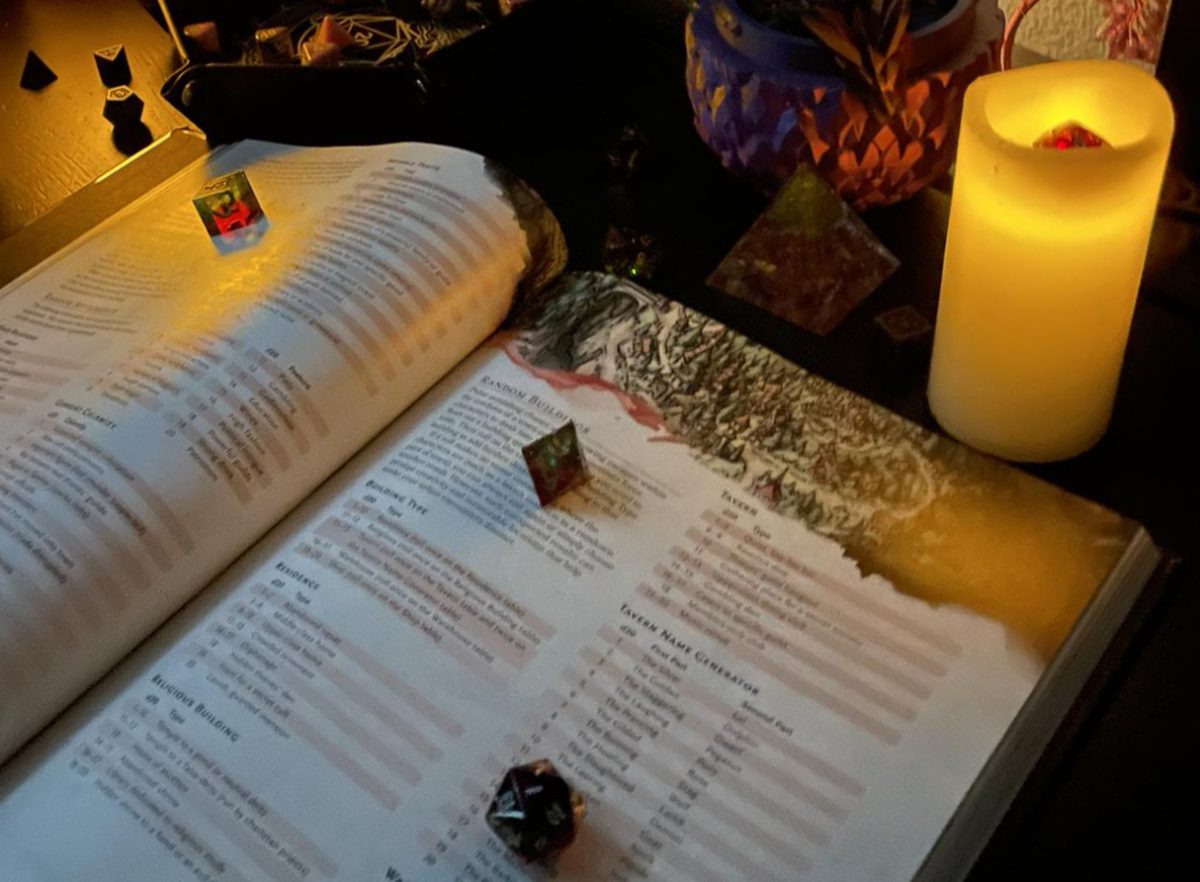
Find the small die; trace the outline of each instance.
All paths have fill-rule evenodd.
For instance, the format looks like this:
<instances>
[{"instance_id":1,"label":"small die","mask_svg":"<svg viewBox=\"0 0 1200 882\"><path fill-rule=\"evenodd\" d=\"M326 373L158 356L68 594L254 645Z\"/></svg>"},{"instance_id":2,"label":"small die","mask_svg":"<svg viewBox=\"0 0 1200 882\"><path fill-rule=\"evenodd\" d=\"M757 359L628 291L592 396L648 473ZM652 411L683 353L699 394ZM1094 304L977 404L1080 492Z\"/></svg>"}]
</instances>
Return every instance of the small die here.
<instances>
[{"instance_id":1,"label":"small die","mask_svg":"<svg viewBox=\"0 0 1200 882\"><path fill-rule=\"evenodd\" d=\"M266 218L264 213L244 172L239 171L209 181L192 200L210 237L222 236L255 224Z\"/></svg>"},{"instance_id":2,"label":"small die","mask_svg":"<svg viewBox=\"0 0 1200 882\"><path fill-rule=\"evenodd\" d=\"M554 857L574 841L578 825L585 813L584 801L559 774L552 763L545 758L528 764L511 768L505 775L487 812L486 819L490 828L513 852L526 861L544 861Z\"/></svg>"},{"instance_id":3,"label":"small die","mask_svg":"<svg viewBox=\"0 0 1200 882\"><path fill-rule=\"evenodd\" d=\"M922 362L927 358L932 342L932 326L922 313L912 306L907 304L880 313L872 319L879 332L880 341L889 366L895 368L909 367Z\"/></svg>"},{"instance_id":4,"label":"small die","mask_svg":"<svg viewBox=\"0 0 1200 882\"><path fill-rule=\"evenodd\" d=\"M29 49L19 83L21 88L30 91L39 91L58 79L57 75L51 69L35 52Z\"/></svg>"},{"instance_id":5,"label":"small die","mask_svg":"<svg viewBox=\"0 0 1200 882\"><path fill-rule=\"evenodd\" d=\"M521 450L541 505L546 506L563 494L586 483L590 477L573 421L569 422L559 429L534 441Z\"/></svg>"},{"instance_id":6,"label":"small die","mask_svg":"<svg viewBox=\"0 0 1200 882\"><path fill-rule=\"evenodd\" d=\"M125 48L122 44L116 44L94 51L94 58L100 79L104 85L111 88L119 86L128 85L131 81L132 75Z\"/></svg>"},{"instance_id":7,"label":"small die","mask_svg":"<svg viewBox=\"0 0 1200 882\"><path fill-rule=\"evenodd\" d=\"M334 16L326 15L319 26L317 32L312 41L318 44L334 45L343 49L350 47L354 44L354 37Z\"/></svg>"},{"instance_id":8,"label":"small die","mask_svg":"<svg viewBox=\"0 0 1200 882\"><path fill-rule=\"evenodd\" d=\"M108 90L103 111L104 117L117 128L129 126L139 122L144 106L142 99L131 89L127 86L119 86Z\"/></svg>"},{"instance_id":9,"label":"small die","mask_svg":"<svg viewBox=\"0 0 1200 882\"><path fill-rule=\"evenodd\" d=\"M341 60L341 47L332 43L320 43L313 40L303 42L300 48L300 58L302 66L336 66Z\"/></svg>"},{"instance_id":10,"label":"small die","mask_svg":"<svg viewBox=\"0 0 1200 882\"><path fill-rule=\"evenodd\" d=\"M258 29L254 36L256 45L263 62L269 64L287 63L293 61L296 55L289 29L281 26Z\"/></svg>"},{"instance_id":11,"label":"small die","mask_svg":"<svg viewBox=\"0 0 1200 882\"><path fill-rule=\"evenodd\" d=\"M192 46L202 54L212 56L220 55L221 45L219 29L214 21L204 21L186 25L183 29L184 36Z\"/></svg>"}]
</instances>

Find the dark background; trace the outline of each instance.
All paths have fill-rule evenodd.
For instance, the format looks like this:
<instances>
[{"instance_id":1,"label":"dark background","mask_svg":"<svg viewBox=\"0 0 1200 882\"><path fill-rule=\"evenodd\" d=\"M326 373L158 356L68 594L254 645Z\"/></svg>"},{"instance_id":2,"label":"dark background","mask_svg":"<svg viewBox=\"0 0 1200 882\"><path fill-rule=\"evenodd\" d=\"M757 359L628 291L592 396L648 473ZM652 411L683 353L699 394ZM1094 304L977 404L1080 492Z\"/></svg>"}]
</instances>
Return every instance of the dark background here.
<instances>
[{"instance_id":1,"label":"dark background","mask_svg":"<svg viewBox=\"0 0 1200 882\"><path fill-rule=\"evenodd\" d=\"M575 268L597 268L606 224L630 213L662 242L663 255L650 287L697 307L803 365L935 430L925 406L923 369L889 370L871 319L886 308L909 303L934 319L948 197L936 191L866 216L869 224L903 262L902 269L827 338L807 334L705 288L704 279L764 206L763 198L730 178L696 137L683 85L683 47L677 18L635 0L542 0L482 37L448 52L429 68L432 105L420 114L385 84L360 81L332 102L323 86L296 87L277 119L259 117L255 136L301 132L313 143L424 138L472 148L506 163L541 192L564 224ZM971 879L1195 877L1190 837L1200 817L1196 801L1200 716L1191 704L1200 692L1200 581L1193 554L1200 539L1200 446L1190 426L1200 408L1200 278L1195 244L1180 263L1149 280L1139 301L1112 428L1097 448L1072 461L1029 471L1141 521L1161 545L1183 559L1169 579L1147 592L1021 800L989 847ZM120 162L137 144L122 144L100 113L104 98L90 52L113 42L125 42L134 72L133 86L147 103L145 141L185 123L184 116L157 96L158 86L177 65L167 33L133 0L0 0L0 237L19 244L62 235L64 221L120 207L66 198ZM1198 2L1176 0L1160 75L1175 99L1179 126L1175 162L1197 175ZM648 168L623 190L614 186L603 159L606 145L622 124L640 126L650 143ZM38 94L16 87L28 48L36 50L61 78Z\"/></svg>"}]
</instances>

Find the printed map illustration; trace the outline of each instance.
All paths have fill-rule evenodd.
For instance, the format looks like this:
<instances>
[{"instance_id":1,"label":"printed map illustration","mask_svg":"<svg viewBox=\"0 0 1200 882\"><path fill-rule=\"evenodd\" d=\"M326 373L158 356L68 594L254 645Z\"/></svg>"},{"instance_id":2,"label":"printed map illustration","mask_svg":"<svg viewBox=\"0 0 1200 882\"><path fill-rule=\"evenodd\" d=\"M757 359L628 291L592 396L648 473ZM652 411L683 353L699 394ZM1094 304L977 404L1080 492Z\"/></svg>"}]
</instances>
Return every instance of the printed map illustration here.
<instances>
[{"instance_id":1,"label":"printed map illustration","mask_svg":"<svg viewBox=\"0 0 1200 882\"><path fill-rule=\"evenodd\" d=\"M624 280L600 274L568 275L514 322L516 330L505 343L511 357L562 391L583 385L609 388L639 422L659 430L659 439L685 443L700 462L735 481L769 507L839 542L865 573L880 572L902 591L938 603L955 603L1006 622L1047 657L1055 650L1073 621L1115 563L1135 529L1132 522L919 427L857 395L813 375L711 319Z\"/></svg>"}]
</instances>

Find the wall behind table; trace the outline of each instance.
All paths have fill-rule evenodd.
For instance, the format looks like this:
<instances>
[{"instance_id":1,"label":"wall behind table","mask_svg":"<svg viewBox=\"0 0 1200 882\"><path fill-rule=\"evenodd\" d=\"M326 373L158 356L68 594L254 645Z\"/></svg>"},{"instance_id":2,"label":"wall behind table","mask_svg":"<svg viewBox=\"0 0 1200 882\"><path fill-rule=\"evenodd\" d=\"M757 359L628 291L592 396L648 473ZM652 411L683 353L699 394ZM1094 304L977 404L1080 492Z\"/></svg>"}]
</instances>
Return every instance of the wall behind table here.
<instances>
[{"instance_id":1,"label":"wall behind table","mask_svg":"<svg viewBox=\"0 0 1200 882\"><path fill-rule=\"evenodd\" d=\"M1172 0L1043 0L1026 17L1020 25L1018 47L1026 51L1026 60L1057 59L1128 57L1130 52L1122 41L1101 39L1100 31L1110 27L1123 34L1125 24L1132 24L1142 36L1144 44L1132 53L1152 67L1162 43L1164 26ZM1000 0L1000 6L1008 16L1021 0ZM1133 21L1122 16L1123 10L1134 10L1139 14Z\"/></svg>"}]
</instances>

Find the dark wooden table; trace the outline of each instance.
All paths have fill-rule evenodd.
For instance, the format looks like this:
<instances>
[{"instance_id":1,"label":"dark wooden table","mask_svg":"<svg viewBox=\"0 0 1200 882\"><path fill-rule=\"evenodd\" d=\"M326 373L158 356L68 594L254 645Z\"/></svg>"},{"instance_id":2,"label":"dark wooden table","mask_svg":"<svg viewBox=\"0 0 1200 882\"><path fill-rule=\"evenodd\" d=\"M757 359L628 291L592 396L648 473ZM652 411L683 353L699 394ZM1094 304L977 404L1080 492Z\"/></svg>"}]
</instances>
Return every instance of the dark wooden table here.
<instances>
[{"instance_id":1,"label":"dark wooden table","mask_svg":"<svg viewBox=\"0 0 1200 882\"><path fill-rule=\"evenodd\" d=\"M830 336L818 339L708 290L702 281L764 205L761 197L730 178L694 135L684 88L682 44L667 15L664 28L626 15L633 2L589 3L579 0L542 0L547 9L519 33L478 45L455 70L440 72L435 112L424 120L380 117L379 138L428 137L475 149L503 161L538 188L564 223L576 268L599 267L603 232L617 200L602 161L605 143L623 123L636 122L651 140L652 165L632 196L663 244L663 257L651 286L713 315L799 363L934 429L925 406L923 373L882 371L875 356L873 314L906 302L934 316L947 198L934 192L868 216L868 222L903 261L903 268ZM1097 448L1071 462L1033 469L1038 475L1144 522L1162 546L1184 557L1174 575L1139 607L1072 721L1077 736L1062 740L974 870L973 880L1049 878L1189 878L1200 721L1191 703L1200 690L1200 574L1192 554L1200 542L1200 455L1190 425L1200 399L1200 319L1150 287L1139 301L1113 427ZM118 160L98 113L99 85L88 67L91 49L121 39L130 47L140 92L149 100L170 65L170 42L133 0L93 0L87 3L0 1L0 105L9 110L0 117L0 237ZM27 46L35 46L63 78L43 95L20 95L15 84ZM148 114L154 126L170 125L174 111L161 107ZM1165 78L1178 90L1188 79L1168 69ZM61 24L68 18L81 29L67 38ZM1190 104L1179 111L1185 126L1196 108ZM1180 135L1194 145L1194 124ZM295 112L312 112L298 95Z\"/></svg>"}]
</instances>

